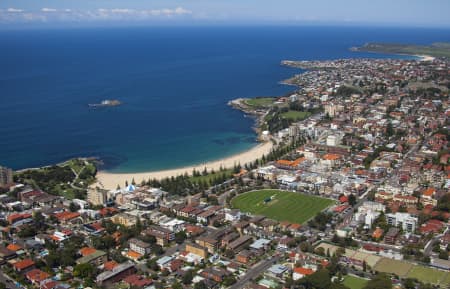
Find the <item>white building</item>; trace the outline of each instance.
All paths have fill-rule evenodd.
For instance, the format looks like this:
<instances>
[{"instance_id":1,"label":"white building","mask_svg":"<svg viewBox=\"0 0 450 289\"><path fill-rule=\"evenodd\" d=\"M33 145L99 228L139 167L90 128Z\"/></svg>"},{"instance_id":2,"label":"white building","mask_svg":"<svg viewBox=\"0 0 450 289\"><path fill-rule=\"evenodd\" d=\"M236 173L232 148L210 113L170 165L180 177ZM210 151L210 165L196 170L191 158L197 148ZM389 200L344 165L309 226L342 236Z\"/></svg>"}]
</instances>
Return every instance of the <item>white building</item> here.
<instances>
[{"instance_id":1,"label":"white building","mask_svg":"<svg viewBox=\"0 0 450 289\"><path fill-rule=\"evenodd\" d=\"M238 210L237 209L233 210L228 209L226 210L225 211L225 220L231 222L238 222L240 220L241 216L241 212Z\"/></svg>"},{"instance_id":2,"label":"white building","mask_svg":"<svg viewBox=\"0 0 450 289\"><path fill-rule=\"evenodd\" d=\"M400 227L405 231L412 232L414 232L417 226L418 221L418 217L414 217L407 213L400 213L398 212L394 214L390 213L391 214L386 214L386 219L388 224L393 226Z\"/></svg>"}]
</instances>

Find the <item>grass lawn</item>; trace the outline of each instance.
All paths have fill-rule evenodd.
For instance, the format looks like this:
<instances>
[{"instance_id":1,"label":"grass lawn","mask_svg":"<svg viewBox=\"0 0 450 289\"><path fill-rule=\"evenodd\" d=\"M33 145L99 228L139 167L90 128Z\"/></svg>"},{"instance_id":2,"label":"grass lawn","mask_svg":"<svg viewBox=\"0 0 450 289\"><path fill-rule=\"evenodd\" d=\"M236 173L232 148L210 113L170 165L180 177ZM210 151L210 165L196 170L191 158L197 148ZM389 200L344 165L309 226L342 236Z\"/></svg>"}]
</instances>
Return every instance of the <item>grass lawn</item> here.
<instances>
[{"instance_id":1,"label":"grass lawn","mask_svg":"<svg viewBox=\"0 0 450 289\"><path fill-rule=\"evenodd\" d=\"M259 107L266 107L272 105L275 100L275 98L267 97L262 97L260 98L251 98L246 100L245 103L250 106Z\"/></svg>"},{"instance_id":2,"label":"grass lawn","mask_svg":"<svg viewBox=\"0 0 450 289\"><path fill-rule=\"evenodd\" d=\"M310 112L306 112L290 110L289 111L281 114L282 117L288 119L295 120L293 121L298 121L303 120L310 116L311 114Z\"/></svg>"},{"instance_id":3,"label":"grass lawn","mask_svg":"<svg viewBox=\"0 0 450 289\"><path fill-rule=\"evenodd\" d=\"M263 215L269 218L280 221L286 221L294 223L303 223L316 215L316 214L334 203L333 201L328 199L285 191L275 190L261 190L259 191L254 191L242 194L236 197L232 201L232 206L239 209L244 212L247 212L258 215ZM272 200L266 203L265 200L272 197Z\"/></svg>"},{"instance_id":4,"label":"grass lawn","mask_svg":"<svg viewBox=\"0 0 450 289\"><path fill-rule=\"evenodd\" d=\"M343 284L351 289L362 289L367 284L368 280L361 278L353 276L347 275L344 279Z\"/></svg>"},{"instance_id":5,"label":"grass lawn","mask_svg":"<svg viewBox=\"0 0 450 289\"><path fill-rule=\"evenodd\" d=\"M450 281L449 277L450 273L435 269L422 266L414 266L410 271L408 274L409 279L410 278L415 278L425 283L438 284L442 284L440 285L446 284L448 285Z\"/></svg>"},{"instance_id":6,"label":"grass lawn","mask_svg":"<svg viewBox=\"0 0 450 289\"><path fill-rule=\"evenodd\" d=\"M221 177L224 173L226 176L226 178L230 178L233 174L233 169L225 169L222 171L216 171L213 173L209 173L206 175L197 176L195 177L191 176L190 179L194 183L202 181L210 183L216 178Z\"/></svg>"},{"instance_id":7,"label":"grass lawn","mask_svg":"<svg viewBox=\"0 0 450 289\"><path fill-rule=\"evenodd\" d=\"M407 275L414 265L414 264L407 262L396 260L385 258L383 258L375 265L374 270L381 272L390 273L395 274L403 278Z\"/></svg>"}]
</instances>

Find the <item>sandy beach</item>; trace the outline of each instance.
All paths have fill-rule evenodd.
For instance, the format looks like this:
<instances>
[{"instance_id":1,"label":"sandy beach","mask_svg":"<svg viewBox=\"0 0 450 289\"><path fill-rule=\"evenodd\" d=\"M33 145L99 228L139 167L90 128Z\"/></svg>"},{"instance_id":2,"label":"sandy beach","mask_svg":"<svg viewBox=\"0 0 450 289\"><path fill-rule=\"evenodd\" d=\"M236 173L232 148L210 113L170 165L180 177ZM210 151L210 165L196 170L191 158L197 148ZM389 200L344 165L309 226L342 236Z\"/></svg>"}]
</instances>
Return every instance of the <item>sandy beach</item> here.
<instances>
[{"instance_id":1,"label":"sandy beach","mask_svg":"<svg viewBox=\"0 0 450 289\"><path fill-rule=\"evenodd\" d=\"M427 55L414 55L420 58L420 61L434 61L435 57Z\"/></svg>"},{"instance_id":2,"label":"sandy beach","mask_svg":"<svg viewBox=\"0 0 450 289\"><path fill-rule=\"evenodd\" d=\"M136 183L140 183L143 180L147 180L151 178L162 179L168 177L182 175L185 173L191 174L193 170L203 171L205 167L209 170L213 169L217 171L220 167L227 168L231 168L236 164L240 163L242 165L252 162L263 155L267 155L271 150L273 146L272 141L262 143L247 151L222 159L196 165L179 168L166 170L136 173L111 173L104 171L99 171L97 174L97 183L94 185L106 189L115 189L119 185L124 188L126 180L130 183L133 177Z\"/></svg>"}]
</instances>

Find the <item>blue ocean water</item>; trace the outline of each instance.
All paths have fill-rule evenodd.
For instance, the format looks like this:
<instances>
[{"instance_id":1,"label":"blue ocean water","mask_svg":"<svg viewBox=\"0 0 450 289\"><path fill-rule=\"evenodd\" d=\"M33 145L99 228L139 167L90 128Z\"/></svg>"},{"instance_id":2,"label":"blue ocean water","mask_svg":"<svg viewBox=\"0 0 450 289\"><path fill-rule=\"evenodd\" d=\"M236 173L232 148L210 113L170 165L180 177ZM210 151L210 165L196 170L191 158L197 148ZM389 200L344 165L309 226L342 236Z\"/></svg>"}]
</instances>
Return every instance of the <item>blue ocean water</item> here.
<instances>
[{"instance_id":1,"label":"blue ocean water","mask_svg":"<svg viewBox=\"0 0 450 289\"><path fill-rule=\"evenodd\" d=\"M240 97L271 96L284 94L294 89L277 83L298 71L280 66L280 61L286 59L306 60L357 57L389 57L385 55L350 52L349 47L375 41L426 44L438 41L450 41L450 31L441 29L394 28L316 27L161 27L141 28L98 28L0 31L0 164L17 169L51 164L79 156L96 156L104 160L106 169L117 172L132 172L173 168L221 158L251 148L256 142L252 128L253 120L227 106L229 100ZM123 102L123 106L92 110L86 104L99 102L104 99L118 99Z\"/></svg>"}]
</instances>

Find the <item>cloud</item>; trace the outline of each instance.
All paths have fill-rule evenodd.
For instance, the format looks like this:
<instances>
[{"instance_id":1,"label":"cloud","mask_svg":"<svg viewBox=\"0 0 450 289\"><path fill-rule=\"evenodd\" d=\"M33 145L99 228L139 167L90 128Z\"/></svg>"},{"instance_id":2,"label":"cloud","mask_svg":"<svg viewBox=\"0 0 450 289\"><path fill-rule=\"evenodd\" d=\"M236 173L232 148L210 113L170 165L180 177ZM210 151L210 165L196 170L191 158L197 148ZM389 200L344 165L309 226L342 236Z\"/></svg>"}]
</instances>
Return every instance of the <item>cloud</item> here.
<instances>
[{"instance_id":1,"label":"cloud","mask_svg":"<svg viewBox=\"0 0 450 289\"><path fill-rule=\"evenodd\" d=\"M7 12L12 13L20 13L24 11L25 10L13 8L9 8L8 7Z\"/></svg>"},{"instance_id":2,"label":"cloud","mask_svg":"<svg viewBox=\"0 0 450 289\"><path fill-rule=\"evenodd\" d=\"M6 22L10 23L17 22L73 22L111 21L144 21L148 20L181 17L193 14L191 10L186 9L182 7L158 9L140 9L118 8L102 8L90 10L57 9L45 7L39 10L26 12L23 10L14 8L10 8L7 10L0 10L0 22Z\"/></svg>"},{"instance_id":3,"label":"cloud","mask_svg":"<svg viewBox=\"0 0 450 289\"><path fill-rule=\"evenodd\" d=\"M57 12L57 9L49 8L42 8L41 11L44 12Z\"/></svg>"}]
</instances>

